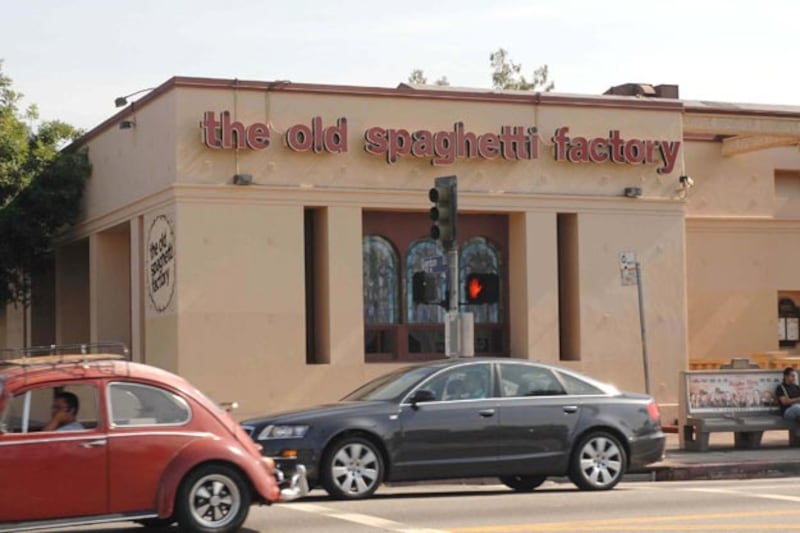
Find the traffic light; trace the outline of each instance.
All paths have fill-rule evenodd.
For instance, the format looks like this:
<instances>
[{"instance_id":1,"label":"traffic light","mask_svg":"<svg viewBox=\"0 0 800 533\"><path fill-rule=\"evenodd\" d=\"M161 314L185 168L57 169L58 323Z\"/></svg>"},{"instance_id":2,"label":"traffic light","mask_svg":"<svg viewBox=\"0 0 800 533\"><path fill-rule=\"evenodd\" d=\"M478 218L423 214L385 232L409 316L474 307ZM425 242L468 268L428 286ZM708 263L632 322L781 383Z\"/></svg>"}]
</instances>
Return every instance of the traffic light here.
<instances>
[{"instance_id":1,"label":"traffic light","mask_svg":"<svg viewBox=\"0 0 800 533\"><path fill-rule=\"evenodd\" d=\"M429 190L429 200L435 204L430 210L430 217L434 222L430 234L433 239L442 241L445 248L450 248L456 240L457 196L457 187L456 176L448 176L446 177L440 177L435 179L435 186Z\"/></svg>"},{"instance_id":2,"label":"traffic light","mask_svg":"<svg viewBox=\"0 0 800 533\"><path fill-rule=\"evenodd\" d=\"M439 303L439 297L437 283L437 278L435 274L427 272L418 271L413 274L412 281L412 301L416 304L430 304Z\"/></svg>"},{"instance_id":3,"label":"traffic light","mask_svg":"<svg viewBox=\"0 0 800 533\"><path fill-rule=\"evenodd\" d=\"M495 273L469 273L466 278L465 282L466 304L490 304L499 302L499 276Z\"/></svg>"}]
</instances>

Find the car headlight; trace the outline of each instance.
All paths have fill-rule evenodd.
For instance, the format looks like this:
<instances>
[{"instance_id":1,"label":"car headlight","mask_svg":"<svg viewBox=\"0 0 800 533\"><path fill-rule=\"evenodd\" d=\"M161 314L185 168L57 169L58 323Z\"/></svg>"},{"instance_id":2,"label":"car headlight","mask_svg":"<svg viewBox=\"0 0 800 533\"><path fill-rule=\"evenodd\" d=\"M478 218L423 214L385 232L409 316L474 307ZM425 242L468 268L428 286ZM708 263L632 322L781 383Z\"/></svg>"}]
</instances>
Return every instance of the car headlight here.
<instances>
[{"instance_id":1,"label":"car headlight","mask_svg":"<svg viewBox=\"0 0 800 533\"><path fill-rule=\"evenodd\" d=\"M269 425L260 432L256 440L279 439L303 438L309 429L309 425Z\"/></svg>"}]
</instances>

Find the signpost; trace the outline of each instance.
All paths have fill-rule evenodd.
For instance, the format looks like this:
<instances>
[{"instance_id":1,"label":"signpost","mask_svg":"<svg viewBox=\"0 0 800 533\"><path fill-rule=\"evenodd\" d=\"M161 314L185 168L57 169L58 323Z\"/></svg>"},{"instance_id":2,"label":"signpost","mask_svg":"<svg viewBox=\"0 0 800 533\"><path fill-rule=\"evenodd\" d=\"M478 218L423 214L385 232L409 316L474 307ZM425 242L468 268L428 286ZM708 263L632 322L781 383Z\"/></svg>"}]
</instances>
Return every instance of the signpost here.
<instances>
[{"instance_id":1,"label":"signpost","mask_svg":"<svg viewBox=\"0 0 800 533\"><path fill-rule=\"evenodd\" d=\"M621 282L623 286L636 284L637 288L641 338L645 389L647 394L651 394L650 387L648 357L645 319L644 310L641 271L641 264L637 261L635 252L630 251L620 252L620 266Z\"/></svg>"},{"instance_id":2,"label":"signpost","mask_svg":"<svg viewBox=\"0 0 800 533\"><path fill-rule=\"evenodd\" d=\"M444 257L436 255L423 258L421 264L423 271L431 273L438 273L447 271L447 266L446 261Z\"/></svg>"}]
</instances>

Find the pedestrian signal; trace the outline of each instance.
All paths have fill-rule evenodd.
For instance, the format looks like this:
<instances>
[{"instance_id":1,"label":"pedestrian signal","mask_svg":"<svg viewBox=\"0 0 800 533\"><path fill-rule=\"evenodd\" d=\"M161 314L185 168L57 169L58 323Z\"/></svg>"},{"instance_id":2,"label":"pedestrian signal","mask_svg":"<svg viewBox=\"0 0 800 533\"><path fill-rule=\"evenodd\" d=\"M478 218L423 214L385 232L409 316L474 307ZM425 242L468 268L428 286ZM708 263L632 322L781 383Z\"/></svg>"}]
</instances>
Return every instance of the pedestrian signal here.
<instances>
[{"instance_id":1,"label":"pedestrian signal","mask_svg":"<svg viewBox=\"0 0 800 533\"><path fill-rule=\"evenodd\" d=\"M416 304L430 304L439 303L439 298L436 275L432 273L419 271L413 274L412 281L412 301Z\"/></svg>"},{"instance_id":2,"label":"pedestrian signal","mask_svg":"<svg viewBox=\"0 0 800 533\"><path fill-rule=\"evenodd\" d=\"M499 302L499 276L494 273L471 273L467 275L465 283L466 304L490 304Z\"/></svg>"}]
</instances>

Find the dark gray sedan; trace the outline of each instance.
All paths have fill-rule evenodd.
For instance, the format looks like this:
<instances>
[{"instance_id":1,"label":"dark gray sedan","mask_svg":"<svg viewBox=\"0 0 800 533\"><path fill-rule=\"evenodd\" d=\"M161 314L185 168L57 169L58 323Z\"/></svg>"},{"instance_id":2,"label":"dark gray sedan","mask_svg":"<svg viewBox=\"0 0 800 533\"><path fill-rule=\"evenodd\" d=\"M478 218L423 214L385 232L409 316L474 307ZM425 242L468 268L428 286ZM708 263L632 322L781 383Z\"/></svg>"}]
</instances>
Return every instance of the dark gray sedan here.
<instances>
[{"instance_id":1,"label":"dark gray sedan","mask_svg":"<svg viewBox=\"0 0 800 533\"><path fill-rule=\"evenodd\" d=\"M321 484L331 496L343 499L369 498L382 482L496 476L513 490L533 491L549 476L567 476L582 490L607 490L617 485L626 470L637 469L662 458L665 443L658 406L649 395L620 392L614 387L569 370L519 359L459 358L405 367L369 382L337 403L244 421L242 425L282 469L290 471L295 464L305 464L310 484Z\"/></svg>"}]
</instances>

